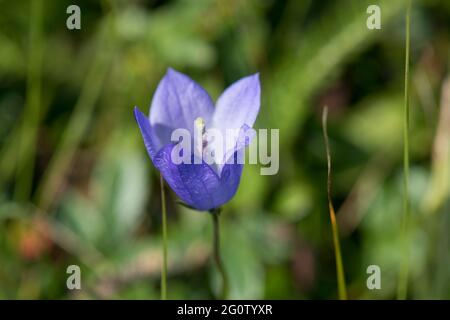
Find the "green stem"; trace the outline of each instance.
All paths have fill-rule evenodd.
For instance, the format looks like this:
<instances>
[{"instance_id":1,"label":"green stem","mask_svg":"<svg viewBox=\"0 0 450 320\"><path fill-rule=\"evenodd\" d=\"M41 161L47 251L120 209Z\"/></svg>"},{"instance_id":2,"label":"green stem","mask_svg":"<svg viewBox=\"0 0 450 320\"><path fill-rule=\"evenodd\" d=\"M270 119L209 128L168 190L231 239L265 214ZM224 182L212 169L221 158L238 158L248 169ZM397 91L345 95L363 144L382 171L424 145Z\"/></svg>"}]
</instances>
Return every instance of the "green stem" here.
<instances>
[{"instance_id":1,"label":"green stem","mask_svg":"<svg viewBox=\"0 0 450 320\"><path fill-rule=\"evenodd\" d=\"M404 189L403 200L403 206L404 210L402 220L402 229L403 255L399 278L397 294L397 299L406 299L407 295L409 264L408 262L409 258L409 243L408 239L409 231L410 202L409 195L409 113L410 115L409 78L410 50L410 24L411 0L408 0L406 14L406 23L405 27L406 31L405 48L405 58L404 101L404 124L403 128L404 150L403 165L404 169L403 180Z\"/></svg>"},{"instance_id":2,"label":"green stem","mask_svg":"<svg viewBox=\"0 0 450 320\"><path fill-rule=\"evenodd\" d=\"M23 121L20 130L20 142L18 146L16 180L14 196L17 201L24 201L28 199L31 193L32 183L36 152L36 141L41 115L41 88L42 48L43 21L42 20L43 4L41 0L30 1L31 10L28 60L27 83L27 103Z\"/></svg>"},{"instance_id":3,"label":"green stem","mask_svg":"<svg viewBox=\"0 0 450 320\"><path fill-rule=\"evenodd\" d=\"M213 219L213 224L214 258L215 263L220 274L222 279L222 289L221 298L226 299L228 295L228 279L221 259L220 252L220 240L219 219L220 209L215 209L210 211Z\"/></svg>"},{"instance_id":4,"label":"green stem","mask_svg":"<svg viewBox=\"0 0 450 320\"><path fill-rule=\"evenodd\" d=\"M331 159L330 152L328 135L327 130L327 121L328 109L326 106L323 111L322 123L323 129L323 133L325 141L325 145L327 158L327 190L329 211L332 229L333 241L336 263L336 269L338 285L338 292L340 300L347 300L347 294L344 271L340 246L339 237L338 224L337 226L335 211L332 203L331 196Z\"/></svg>"},{"instance_id":5,"label":"green stem","mask_svg":"<svg viewBox=\"0 0 450 320\"><path fill-rule=\"evenodd\" d=\"M164 183L163 177L161 173L160 178L161 195L162 209L162 226L163 248L163 263L161 275L161 299L166 301L167 297L167 223L165 198Z\"/></svg>"}]
</instances>

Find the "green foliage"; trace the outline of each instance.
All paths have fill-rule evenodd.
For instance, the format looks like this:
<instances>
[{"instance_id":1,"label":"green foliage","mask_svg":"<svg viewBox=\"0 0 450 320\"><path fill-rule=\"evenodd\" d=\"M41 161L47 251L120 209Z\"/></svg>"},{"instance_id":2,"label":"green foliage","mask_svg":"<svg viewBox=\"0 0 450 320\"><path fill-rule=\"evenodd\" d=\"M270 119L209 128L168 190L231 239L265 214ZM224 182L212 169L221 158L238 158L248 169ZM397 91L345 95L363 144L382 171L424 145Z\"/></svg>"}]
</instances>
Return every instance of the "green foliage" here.
<instances>
[{"instance_id":1,"label":"green foliage","mask_svg":"<svg viewBox=\"0 0 450 320\"><path fill-rule=\"evenodd\" d=\"M329 105L329 133L333 170L333 200L338 220L349 298L395 298L401 253L403 77L404 73L404 1L383 0L297 1L293 0L247 1L182 0L168 1L79 1L82 14L82 30L68 31L65 25L67 1L32 1L0 1L0 262L0 298L84 298L159 299L162 251L159 177L147 156L131 112L135 104L146 112L157 84L168 66L181 70L206 87L215 100L225 87L242 76L260 71L262 84L262 106L257 128L280 128L280 172L275 176L261 176L259 165L246 165L238 193L221 214L223 260L230 279L230 297L238 299L277 298L336 298L336 276L326 194L326 163L320 118L324 104ZM409 298L449 298L450 227L449 161L450 142L448 124L450 87L441 85L448 72L450 7L447 0L413 1L411 35L411 109L410 156L411 242ZM212 229L210 216L176 205L173 193L167 192L169 249L168 298L179 299L216 298L221 284L211 259ZM66 267L71 264L81 265L83 291L73 292L66 289ZM366 24L368 4L379 4L382 12L382 30L368 30ZM382 290L368 290L366 268L375 263L382 269Z\"/></svg>"}]
</instances>

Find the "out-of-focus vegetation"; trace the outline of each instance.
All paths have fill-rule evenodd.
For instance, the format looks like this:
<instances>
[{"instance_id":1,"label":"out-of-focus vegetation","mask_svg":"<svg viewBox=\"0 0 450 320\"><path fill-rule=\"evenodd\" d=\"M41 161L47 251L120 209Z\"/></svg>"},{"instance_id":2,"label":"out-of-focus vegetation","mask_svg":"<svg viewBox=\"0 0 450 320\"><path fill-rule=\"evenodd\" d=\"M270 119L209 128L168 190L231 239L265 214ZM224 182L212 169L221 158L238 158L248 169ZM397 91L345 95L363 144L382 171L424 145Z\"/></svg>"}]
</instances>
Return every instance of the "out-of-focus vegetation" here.
<instances>
[{"instance_id":1,"label":"out-of-focus vegetation","mask_svg":"<svg viewBox=\"0 0 450 320\"><path fill-rule=\"evenodd\" d=\"M147 156L131 111L135 104L146 110L158 82L169 65L196 79L216 98L227 85L246 74L261 71L262 105L257 128L280 128L280 174L261 177L258 166L247 164L237 196L224 208L222 242L224 262L231 282L230 298L337 298L335 266L326 196L326 160L320 120L323 105L330 106L329 132L333 162L333 196L342 238L341 244L350 298L394 298L401 255L402 177L402 130L404 51L404 0L341 0L337 1L281 0L75 1L81 7L81 30L66 29L66 9L73 1L0 1L0 298L120 298L159 299L161 256L161 209L158 175ZM411 172L410 183L412 207L409 298L450 298L450 84L448 78L450 26L450 2L446 0L413 1L412 20ZM168 298L214 298L220 284L211 261L211 223L210 216L175 205L173 193L168 198L169 265ZM77 263L82 269L82 291L66 289L66 267ZM367 6L378 3L382 16L382 30L369 30L366 26ZM371 264L379 265L382 272L382 290L368 290L366 269Z\"/></svg>"}]
</instances>

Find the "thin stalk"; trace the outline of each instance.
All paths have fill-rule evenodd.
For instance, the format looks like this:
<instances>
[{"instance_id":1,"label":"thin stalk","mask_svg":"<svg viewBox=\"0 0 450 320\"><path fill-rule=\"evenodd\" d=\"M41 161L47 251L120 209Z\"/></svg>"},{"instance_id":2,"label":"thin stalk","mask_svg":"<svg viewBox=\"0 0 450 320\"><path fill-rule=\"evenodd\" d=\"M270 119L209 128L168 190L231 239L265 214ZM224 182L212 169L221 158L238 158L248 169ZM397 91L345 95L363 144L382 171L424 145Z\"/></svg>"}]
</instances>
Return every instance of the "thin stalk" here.
<instances>
[{"instance_id":1,"label":"thin stalk","mask_svg":"<svg viewBox=\"0 0 450 320\"><path fill-rule=\"evenodd\" d=\"M15 199L19 201L24 201L28 199L31 193L33 175L35 163L36 149L36 140L41 114L41 75L43 50L42 46L43 22L42 16L43 8L43 4L41 0L30 1L31 10L30 19L27 83L27 97L26 108L23 114L23 119L20 130L20 142L18 146L16 180L14 195Z\"/></svg>"},{"instance_id":2,"label":"thin stalk","mask_svg":"<svg viewBox=\"0 0 450 320\"><path fill-rule=\"evenodd\" d=\"M219 219L220 209L215 209L210 211L213 219L213 248L214 260L222 279L222 287L221 298L226 299L228 295L228 279L221 259L220 250L220 238Z\"/></svg>"},{"instance_id":3,"label":"thin stalk","mask_svg":"<svg viewBox=\"0 0 450 320\"><path fill-rule=\"evenodd\" d=\"M343 265L340 246L339 237L338 224L337 226L335 211L332 203L331 196L331 159L330 152L328 135L327 130L327 121L328 109L326 106L323 111L322 121L323 131L324 138L327 158L327 166L328 170L327 175L327 186L328 204L329 210L332 229L334 250L335 252L336 265L336 269L338 285L338 292L340 300L347 300L347 294L344 271L344 267Z\"/></svg>"},{"instance_id":4,"label":"thin stalk","mask_svg":"<svg viewBox=\"0 0 450 320\"><path fill-rule=\"evenodd\" d=\"M403 176L403 184L404 188L403 197L403 214L402 229L403 255L397 291L397 298L401 300L406 299L408 287L409 262L409 243L408 239L409 233L410 208L409 189L409 121L410 107L409 86L410 88L409 77L410 51L410 26L411 4L411 0L407 0L406 19L406 23L405 27L406 31L405 48L405 64L404 95L404 123L403 130L404 148L403 167L404 171Z\"/></svg>"},{"instance_id":5,"label":"thin stalk","mask_svg":"<svg viewBox=\"0 0 450 320\"><path fill-rule=\"evenodd\" d=\"M162 207L162 226L163 248L163 263L161 275L161 300L167 300L167 219L166 206L165 197L164 182L162 174L160 174L161 199Z\"/></svg>"}]
</instances>

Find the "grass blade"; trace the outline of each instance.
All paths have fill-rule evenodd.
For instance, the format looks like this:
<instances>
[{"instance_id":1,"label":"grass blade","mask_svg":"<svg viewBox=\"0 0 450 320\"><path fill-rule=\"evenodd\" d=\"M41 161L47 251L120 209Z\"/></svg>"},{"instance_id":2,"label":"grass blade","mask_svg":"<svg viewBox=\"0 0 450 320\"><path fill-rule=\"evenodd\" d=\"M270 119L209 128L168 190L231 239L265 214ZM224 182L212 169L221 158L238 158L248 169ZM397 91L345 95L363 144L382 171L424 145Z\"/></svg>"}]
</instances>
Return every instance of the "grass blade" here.
<instances>
[{"instance_id":1,"label":"grass blade","mask_svg":"<svg viewBox=\"0 0 450 320\"><path fill-rule=\"evenodd\" d=\"M404 147L403 168L404 166L403 181L404 188L403 201L403 206L404 210L403 214L402 229L403 254L397 291L397 298L400 300L406 299L407 293L409 266L409 246L408 242L409 230L410 203L409 194L409 116L410 112L409 99L409 81L410 47L410 22L411 0L407 0L406 19L406 23L405 27L406 31L405 48L405 77L404 84L405 88L404 95L404 124L403 129Z\"/></svg>"},{"instance_id":2,"label":"grass blade","mask_svg":"<svg viewBox=\"0 0 450 320\"><path fill-rule=\"evenodd\" d=\"M335 250L336 268L338 284L338 291L340 300L347 300L347 294L344 271L340 247L338 225L337 226L335 211L332 203L331 196L331 187L332 183L331 178L331 159L327 129L327 121L328 109L326 106L323 111L322 120L323 132L325 143L326 152L327 158L327 186L328 204L329 210L332 229L334 250Z\"/></svg>"}]
</instances>

